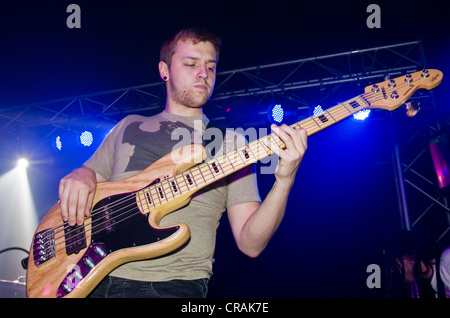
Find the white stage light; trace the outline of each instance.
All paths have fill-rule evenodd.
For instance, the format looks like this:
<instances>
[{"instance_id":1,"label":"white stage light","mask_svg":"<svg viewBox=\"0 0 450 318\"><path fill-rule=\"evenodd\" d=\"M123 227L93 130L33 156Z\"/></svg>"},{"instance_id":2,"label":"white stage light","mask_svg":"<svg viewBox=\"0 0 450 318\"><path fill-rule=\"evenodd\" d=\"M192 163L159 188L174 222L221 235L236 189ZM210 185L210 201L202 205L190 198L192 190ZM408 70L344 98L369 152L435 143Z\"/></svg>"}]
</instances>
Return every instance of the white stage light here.
<instances>
[{"instance_id":1,"label":"white stage light","mask_svg":"<svg viewBox=\"0 0 450 318\"><path fill-rule=\"evenodd\" d=\"M30 165L29 164L28 160L24 158L20 158L17 163L17 166L21 168L26 168Z\"/></svg>"}]
</instances>

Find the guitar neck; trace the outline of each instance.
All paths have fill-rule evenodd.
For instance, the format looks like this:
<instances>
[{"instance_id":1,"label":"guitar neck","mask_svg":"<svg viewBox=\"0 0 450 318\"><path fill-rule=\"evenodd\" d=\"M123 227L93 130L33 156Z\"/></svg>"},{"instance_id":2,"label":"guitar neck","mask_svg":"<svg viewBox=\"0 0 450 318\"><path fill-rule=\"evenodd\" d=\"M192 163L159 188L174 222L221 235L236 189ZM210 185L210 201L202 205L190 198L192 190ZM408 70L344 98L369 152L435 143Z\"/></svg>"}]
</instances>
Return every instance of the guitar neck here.
<instances>
[{"instance_id":1,"label":"guitar neck","mask_svg":"<svg viewBox=\"0 0 450 318\"><path fill-rule=\"evenodd\" d=\"M286 147L279 137L273 134L270 134L266 136L251 142L239 149L229 152L210 161L204 162L172 177L141 190L137 192L138 201L145 211L149 211L153 207L158 207L187 194L192 194L200 189L245 167L269 156L273 153L268 145L272 142L276 142L283 149ZM371 104L361 95L328 109L318 115L312 116L290 126L295 129L302 128L306 129L309 136L336 123L341 120L346 118L362 109L367 108Z\"/></svg>"},{"instance_id":2,"label":"guitar neck","mask_svg":"<svg viewBox=\"0 0 450 318\"><path fill-rule=\"evenodd\" d=\"M356 97L345 102L330 108L324 111L320 114L312 116L292 125L291 127L296 128L303 128L307 130L308 136L312 135L352 115L361 110L370 107L370 102L362 94Z\"/></svg>"}]
</instances>

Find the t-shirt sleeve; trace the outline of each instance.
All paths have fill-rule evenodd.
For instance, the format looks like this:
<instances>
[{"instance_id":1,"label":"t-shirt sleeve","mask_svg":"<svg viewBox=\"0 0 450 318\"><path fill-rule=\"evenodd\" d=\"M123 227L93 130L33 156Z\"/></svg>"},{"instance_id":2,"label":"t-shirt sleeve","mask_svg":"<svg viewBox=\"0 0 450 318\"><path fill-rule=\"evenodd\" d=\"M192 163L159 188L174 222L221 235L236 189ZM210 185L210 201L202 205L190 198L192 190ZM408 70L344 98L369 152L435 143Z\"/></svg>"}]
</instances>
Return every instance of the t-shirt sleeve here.
<instances>
[{"instance_id":1,"label":"t-shirt sleeve","mask_svg":"<svg viewBox=\"0 0 450 318\"><path fill-rule=\"evenodd\" d=\"M227 208L236 205L244 203L258 201L256 202L261 202L261 200L258 189L257 184L257 178L255 168L255 164L251 164L229 176L228 191L227 200L226 204Z\"/></svg>"},{"instance_id":2,"label":"t-shirt sleeve","mask_svg":"<svg viewBox=\"0 0 450 318\"><path fill-rule=\"evenodd\" d=\"M124 125L125 119L120 122L110 131L91 157L83 164L93 170L98 174L107 180L110 180L112 172L114 156L115 143L122 126Z\"/></svg>"}]
</instances>

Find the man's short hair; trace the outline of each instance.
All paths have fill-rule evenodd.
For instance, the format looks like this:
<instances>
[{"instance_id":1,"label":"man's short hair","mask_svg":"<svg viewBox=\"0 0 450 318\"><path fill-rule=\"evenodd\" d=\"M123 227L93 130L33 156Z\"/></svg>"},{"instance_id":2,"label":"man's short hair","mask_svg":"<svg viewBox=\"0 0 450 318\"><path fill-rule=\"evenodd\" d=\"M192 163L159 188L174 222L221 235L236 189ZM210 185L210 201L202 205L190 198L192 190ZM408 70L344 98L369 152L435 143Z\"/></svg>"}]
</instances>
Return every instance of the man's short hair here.
<instances>
[{"instance_id":1,"label":"man's short hair","mask_svg":"<svg viewBox=\"0 0 450 318\"><path fill-rule=\"evenodd\" d=\"M194 45L200 42L210 42L214 46L216 53L217 60L218 60L221 46L221 39L217 36L208 30L196 27L191 28L186 28L179 31L172 37L168 39L162 44L160 52L160 61L165 62L170 67L172 57L174 53L174 50L179 41L191 40Z\"/></svg>"}]
</instances>

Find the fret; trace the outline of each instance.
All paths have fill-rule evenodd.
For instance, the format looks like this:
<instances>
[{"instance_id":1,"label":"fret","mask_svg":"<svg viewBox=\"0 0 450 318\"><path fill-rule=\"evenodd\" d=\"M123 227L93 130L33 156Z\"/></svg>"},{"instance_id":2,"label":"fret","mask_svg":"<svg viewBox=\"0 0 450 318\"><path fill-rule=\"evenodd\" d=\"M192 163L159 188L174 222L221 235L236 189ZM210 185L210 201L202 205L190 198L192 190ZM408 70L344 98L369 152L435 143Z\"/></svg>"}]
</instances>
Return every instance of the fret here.
<instances>
[{"instance_id":1,"label":"fret","mask_svg":"<svg viewBox=\"0 0 450 318\"><path fill-rule=\"evenodd\" d=\"M178 193L178 186L175 181L175 179L171 181L170 181L172 188L172 189L174 193Z\"/></svg>"},{"instance_id":2,"label":"fret","mask_svg":"<svg viewBox=\"0 0 450 318\"><path fill-rule=\"evenodd\" d=\"M167 201L169 199L170 199L167 194L172 194L172 198L175 198L174 191L173 193L172 188L170 183L167 179L166 181L162 182L163 188L164 193L165 193ZM170 191L170 192L168 191L169 189Z\"/></svg>"},{"instance_id":3,"label":"fret","mask_svg":"<svg viewBox=\"0 0 450 318\"><path fill-rule=\"evenodd\" d=\"M328 114L328 115L332 121L336 122L336 120L328 110L325 110L324 113Z\"/></svg>"},{"instance_id":4,"label":"fret","mask_svg":"<svg viewBox=\"0 0 450 318\"><path fill-rule=\"evenodd\" d=\"M355 100L351 100L353 101L349 102L349 105L354 109L356 109L360 107L360 104Z\"/></svg>"},{"instance_id":5,"label":"fret","mask_svg":"<svg viewBox=\"0 0 450 318\"><path fill-rule=\"evenodd\" d=\"M322 123L324 123L328 122L328 118L326 117L325 113L323 113L315 118L319 119Z\"/></svg>"},{"instance_id":6,"label":"fret","mask_svg":"<svg viewBox=\"0 0 450 318\"><path fill-rule=\"evenodd\" d=\"M241 161L244 166L245 164L245 159L243 159L241 154L241 150L237 150L233 152L235 152L235 154L236 152Z\"/></svg>"},{"instance_id":7,"label":"fret","mask_svg":"<svg viewBox=\"0 0 450 318\"><path fill-rule=\"evenodd\" d=\"M314 119L317 125L322 129L331 125L335 123L336 122L333 117L328 111L325 111L319 115L315 116Z\"/></svg>"},{"instance_id":8,"label":"fret","mask_svg":"<svg viewBox=\"0 0 450 318\"><path fill-rule=\"evenodd\" d=\"M247 147L249 151L249 159L251 163L252 159L253 158L258 158L259 156L259 152L260 148L259 146L259 142L260 141L256 140L247 145Z\"/></svg>"},{"instance_id":9,"label":"fret","mask_svg":"<svg viewBox=\"0 0 450 318\"><path fill-rule=\"evenodd\" d=\"M298 122L294 124L293 123L292 128L297 129L303 128L300 124L300 122Z\"/></svg>"},{"instance_id":10,"label":"fret","mask_svg":"<svg viewBox=\"0 0 450 318\"><path fill-rule=\"evenodd\" d=\"M265 137L270 145L272 142L276 142L279 147L281 148L285 148L285 144L283 142L278 136L274 134L271 134ZM264 154L265 154L268 156L272 155L273 153L272 149L262 143L261 144L263 145L263 149L265 150Z\"/></svg>"},{"instance_id":11,"label":"fret","mask_svg":"<svg viewBox=\"0 0 450 318\"><path fill-rule=\"evenodd\" d=\"M265 155L270 156L273 152L270 147L267 146L262 142L262 138L258 140L259 144L261 145ZM270 135L268 136L264 137L262 137L266 139L270 146Z\"/></svg>"},{"instance_id":12,"label":"fret","mask_svg":"<svg viewBox=\"0 0 450 318\"><path fill-rule=\"evenodd\" d=\"M158 192L157 188L160 186L156 185L154 185L149 188L149 190L150 194L153 199L153 202L155 202L155 196L158 201L159 201L159 205L163 204L162 203L159 194L158 196ZM154 190L154 193L151 191Z\"/></svg>"},{"instance_id":13,"label":"fret","mask_svg":"<svg viewBox=\"0 0 450 318\"><path fill-rule=\"evenodd\" d=\"M155 200L155 199L152 195L151 189L150 187L146 187L148 188L144 189L145 193L145 196L148 202L149 200L154 207L156 203Z\"/></svg>"},{"instance_id":14,"label":"fret","mask_svg":"<svg viewBox=\"0 0 450 318\"><path fill-rule=\"evenodd\" d=\"M204 163L200 165L199 164L199 169L202 176L205 182L206 185L208 181L211 175L212 177L213 175L213 179L214 177L210 167L208 163Z\"/></svg>"},{"instance_id":15,"label":"fret","mask_svg":"<svg viewBox=\"0 0 450 318\"><path fill-rule=\"evenodd\" d=\"M213 177L214 178L215 178L217 174L221 172L218 166L218 164L216 160L208 162L208 165L210 173Z\"/></svg>"},{"instance_id":16,"label":"fret","mask_svg":"<svg viewBox=\"0 0 450 318\"><path fill-rule=\"evenodd\" d=\"M213 171L212 171L209 163L204 163L204 165L208 167L208 170L206 172L207 174L209 170L209 174L213 176L214 179L215 177ZM206 180L205 181L206 183Z\"/></svg>"},{"instance_id":17,"label":"fret","mask_svg":"<svg viewBox=\"0 0 450 318\"><path fill-rule=\"evenodd\" d=\"M348 101L345 103L346 107L352 114L357 112L361 107L360 103L354 99L350 101ZM348 107L349 106L351 107Z\"/></svg>"},{"instance_id":18,"label":"fret","mask_svg":"<svg viewBox=\"0 0 450 318\"><path fill-rule=\"evenodd\" d=\"M148 190L146 189L144 190L146 199L147 199L146 202L148 202L148 205L152 204L154 207L153 201L150 195Z\"/></svg>"},{"instance_id":19,"label":"fret","mask_svg":"<svg viewBox=\"0 0 450 318\"><path fill-rule=\"evenodd\" d=\"M229 161L228 156L223 156L225 157L223 158L227 160L220 164L220 168L221 168L224 174L228 174L230 171L233 172L237 170L237 168Z\"/></svg>"},{"instance_id":20,"label":"fret","mask_svg":"<svg viewBox=\"0 0 450 318\"><path fill-rule=\"evenodd\" d=\"M314 122L320 130L321 128L322 130L322 126L320 120L318 121L316 116L312 117L312 118Z\"/></svg>"},{"instance_id":21,"label":"fret","mask_svg":"<svg viewBox=\"0 0 450 318\"><path fill-rule=\"evenodd\" d=\"M227 153L224 154L226 155L224 155L227 160L230 164L231 165L231 169L234 170L235 168L233 164L229 158Z\"/></svg>"},{"instance_id":22,"label":"fret","mask_svg":"<svg viewBox=\"0 0 450 318\"><path fill-rule=\"evenodd\" d=\"M233 171L239 170L240 168L244 166L239 157L239 154L235 151L232 152L233 157L231 160L227 153L227 155L225 155L225 159L227 159L227 169ZM234 159L234 163L233 161L232 159ZM223 165L222 166L223 168Z\"/></svg>"},{"instance_id":23,"label":"fret","mask_svg":"<svg viewBox=\"0 0 450 318\"><path fill-rule=\"evenodd\" d=\"M178 188L180 192L180 194L184 194L183 193L186 189L188 192L189 188L187 185L183 176L183 174L180 175L177 175L175 176L176 182L178 186Z\"/></svg>"},{"instance_id":24,"label":"fret","mask_svg":"<svg viewBox=\"0 0 450 318\"><path fill-rule=\"evenodd\" d=\"M161 198L163 198L167 200L171 199L171 198L167 196L165 190L164 192L163 186L158 183L158 185L156 185L150 186L144 189L137 192L138 201L140 201L138 203L142 209L142 211L147 211L151 209L151 207L155 207L162 204ZM161 197L161 193L162 195L164 197Z\"/></svg>"},{"instance_id":25,"label":"fret","mask_svg":"<svg viewBox=\"0 0 450 318\"><path fill-rule=\"evenodd\" d=\"M245 159L246 159L248 160L250 156L248 151L248 147L246 145L242 151L243 156L244 154Z\"/></svg>"},{"instance_id":26,"label":"fret","mask_svg":"<svg viewBox=\"0 0 450 318\"><path fill-rule=\"evenodd\" d=\"M193 179L192 174L187 173L189 174L184 174L187 181L189 185L192 185L190 186L194 185L194 182L196 187L197 187L197 185L195 179ZM190 171L189 169L188 171Z\"/></svg>"},{"instance_id":27,"label":"fret","mask_svg":"<svg viewBox=\"0 0 450 318\"><path fill-rule=\"evenodd\" d=\"M211 166L212 166L214 171L216 174L220 172L218 165L217 167L218 163L219 162L212 162ZM222 172L223 174L223 169Z\"/></svg>"},{"instance_id":28,"label":"fret","mask_svg":"<svg viewBox=\"0 0 450 318\"><path fill-rule=\"evenodd\" d=\"M361 95L358 97L360 101L362 101L367 107L371 106L371 104L366 98L364 95L365 94Z\"/></svg>"},{"instance_id":29,"label":"fret","mask_svg":"<svg viewBox=\"0 0 450 318\"><path fill-rule=\"evenodd\" d=\"M241 160L239 160L238 155L236 150L232 151L228 152L230 153L225 154L226 157L229 162L233 168L236 168L238 166ZM236 167L235 166L236 164Z\"/></svg>"},{"instance_id":30,"label":"fret","mask_svg":"<svg viewBox=\"0 0 450 318\"><path fill-rule=\"evenodd\" d=\"M213 160L215 161L209 162L209 167L214 178L215 178L216 175L220 173L221 174L223 174L223 171L219 164L218 160Z\"/></svg>"},{"instance_id":31,"label":"fret","mask_svg":"<svg viewBox=\"0 0 450 318\"><path fill-rule=\"evenodd\" d=\"M352 108L351 107L349 108L346 104L342 104L343 108L344 106L346 110L351 114L355 113L354 112Z\"/></svg>"},{"instance_id":32,"label":"fret","mask_svg":"<svg viewBox=\"0 0 450 318\"><path fill-rule=\"evenodd\" d=\"M222 157L223 159L223 163L220 164L222 171L224 171L224 173L226 173L223 168L225 164L227 165L224 167L227 167L231 169L231 170L235 170L235 168L233 164L228 156L229 155L225 153Z\"/></svg>"},{"instance_id":33,"label":"fret","mask_svg":"<svg viewBox=\"0 0 450 318\"><path fill-rule=\"evenodd\" d=\"M334 117L339 119L340 120L349 116L352 113L343 105L339 105L329 109L329 112L333 114Z\"/></svg>"},{"instance_id":34,"label":"fret","mask_svg":"<svg viewBox=\"0 0 450 318\"><path fill-rule=\"evenodd\" d=\"M201 167L204 165L202 164L199 165L194 168L198 168L195 170L198 170L200 173L201 177L202 177L204 182L206 183L206 180L201 170Z\"/></svg>"},{"instance_id":35,"label":"fret","mask_svg":"<svg viewBox=\"0 0 450 318\"><path fill-rule=\"evenodd\" d=\"M247 148L251 153L251 154L255 160L257 158L254 154L250 147L248 145L244 147ZM250 158L250 153L249 156Z\"/></svg>"},{"instance_id":36,"label":"fret","mask_svg":"<svg viewBox=\"0 0 450 318\"><path fill-rule=\"evenodd\" d=\"M165 199L165 195L163 191L161 186L158 186L157 189L159 196L160 199Z\"/></svg>"},{"instance_id":37,"label":"fret","mask_svg":"<svg viewBox=\"0 0 450 318\"><path fill-rule=\"evenodd\" d=\"M243 154L242 150L238 149L240 150L236 150L235 153L236 153L238 158L239 158L242 165L245 166L246 162L245 159L246 161L244 153Z\"/></svg>"},{"instance_id":38,"label":"fret","mask_svg":"<svg viewBox=\"0 0 450 318\"><path fill-rule=\"evenodd\" d=\"M140 191L137 193L138 203L141 208L141 211L145 211L149 209L149 205L148 202L145 197L145 191ZM145 202L145 205L142 203Z\"/></svg>"},{"instance_id":39,"label":"fret","mask_svg":"<svg viewBox=\"0 0 450 318\"><path fill-rule=\"evenodd\" d=\"M301 127L307 130L309 134L311 134L317 131L318 128L321 129L313 119L309 118L308 118L298 123L300 124L301 122Z\"/></svg>"}]
</instances>

